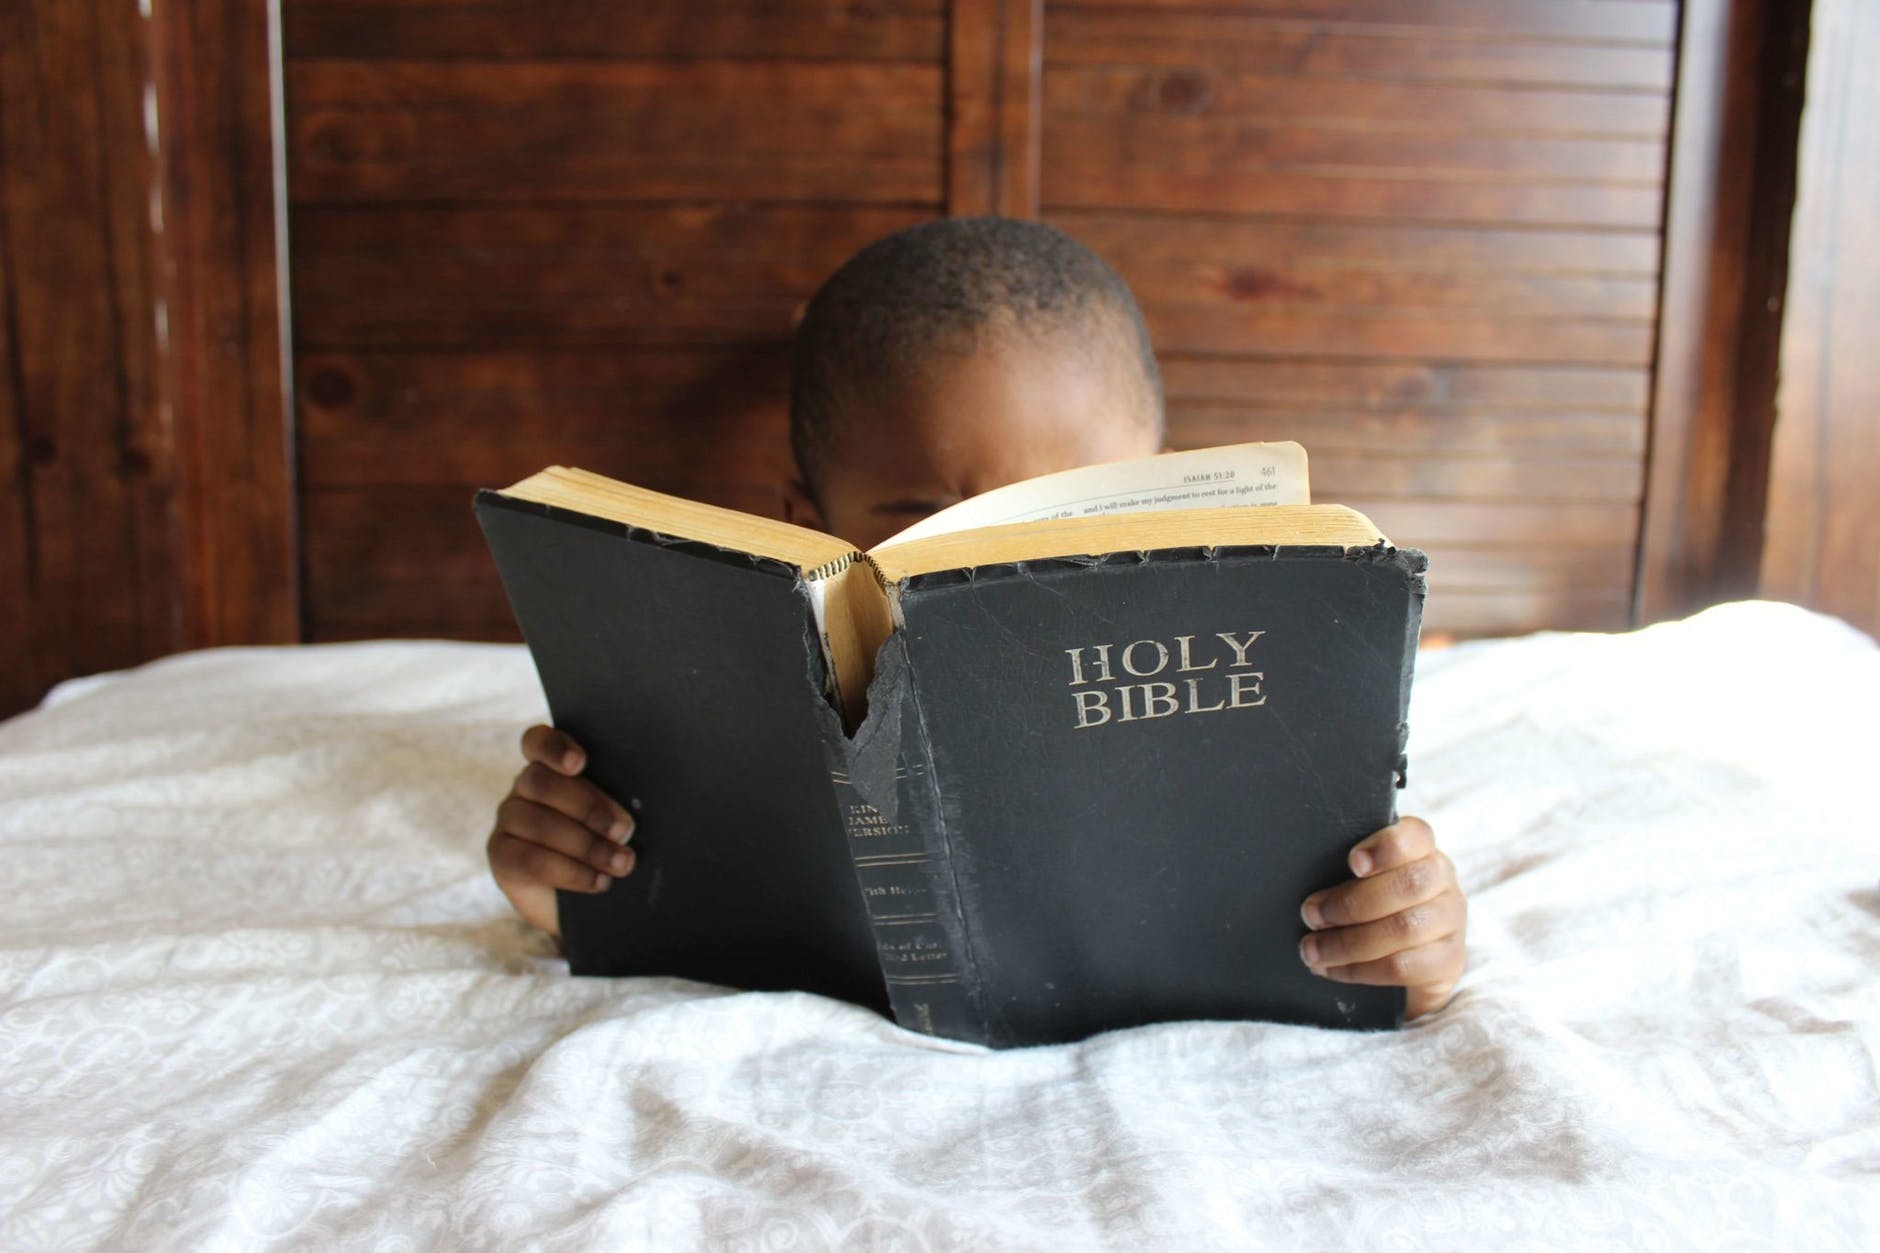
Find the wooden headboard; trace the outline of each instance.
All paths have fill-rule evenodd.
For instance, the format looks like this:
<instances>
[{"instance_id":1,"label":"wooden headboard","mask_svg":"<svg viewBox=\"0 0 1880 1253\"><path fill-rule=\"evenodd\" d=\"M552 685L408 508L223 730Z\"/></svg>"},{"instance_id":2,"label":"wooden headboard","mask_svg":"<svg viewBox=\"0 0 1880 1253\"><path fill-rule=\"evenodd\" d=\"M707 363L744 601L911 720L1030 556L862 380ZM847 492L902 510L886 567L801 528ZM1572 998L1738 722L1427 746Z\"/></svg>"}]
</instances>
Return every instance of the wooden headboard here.
<instances>
[{"instance_id":1,"label":"wooden headboard","mask_svg":"<svg viewBox=\"0 0 1880 1253\"><path fill-rule=\"evenodd\" d=\"M45 440L0 441L0 469L40 485L69 472L74 491L25 514L28 528L93 509L126 540L97 563L74 558L25 631L37 659L17 688L189 644L406 635L513 638L509 617L468 508L471 491L565 461L736 508L772 512L789 465L783 405L792 314L838 262L879 234L941 214L1000 213L1054 221L1113 261L1142 298L1164 366L1175 445L1296 437L1312 451L1316 496L1354 504L1433 559L1428 628L1465 634L1621 626L1704 603L1729 587L1730 520L1766 481L1768 424L1744 343L1772 349L1775 329L1750 315L1780 283L1787 201L1765 197L1770 83L1783 81L1772 0L658 0L280 0L272 29L267 6L211 0L154 10L145 38L87 12L110 117L8 124L8 156L37 144L96 157L56 167L137 175L83 191L119 235L96 258L99 303L57 303L69 275L15 251L7 283L27 291L23 327L122 340L116 444L68 471ZM121 629L79 645L62 629L90 603L127 597ZM15 559L0 510L0 579Z\"/></svg>"}]
</instances>

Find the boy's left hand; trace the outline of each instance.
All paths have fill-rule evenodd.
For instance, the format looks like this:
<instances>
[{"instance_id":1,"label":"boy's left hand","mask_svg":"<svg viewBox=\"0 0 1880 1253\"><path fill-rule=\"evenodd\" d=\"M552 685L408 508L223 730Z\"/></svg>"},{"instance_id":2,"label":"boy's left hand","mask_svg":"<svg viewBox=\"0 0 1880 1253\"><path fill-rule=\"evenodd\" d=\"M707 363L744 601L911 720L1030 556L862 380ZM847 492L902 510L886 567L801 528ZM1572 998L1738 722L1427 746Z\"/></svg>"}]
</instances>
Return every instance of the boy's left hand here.
<instances>
[{"instance_id":1,"label":"boy's left hand","mask_svg":"<svg viewBox=\"0 0 1880 1253\"><path fill-rule=\"evenodd\" d=\"M1442 1007L1449 1000L1462 973L1465 959L1466 903L1449 858L1436 847L1433 831L1422 819L1407 816L1356 844L1347 858L1356 879L1307 896L1301 914L1312 931L1301 943L1301 958L1316 975L1340 982L1407 988L1406 1019L1412 1019Z\"/></svg>"}]
</instances>

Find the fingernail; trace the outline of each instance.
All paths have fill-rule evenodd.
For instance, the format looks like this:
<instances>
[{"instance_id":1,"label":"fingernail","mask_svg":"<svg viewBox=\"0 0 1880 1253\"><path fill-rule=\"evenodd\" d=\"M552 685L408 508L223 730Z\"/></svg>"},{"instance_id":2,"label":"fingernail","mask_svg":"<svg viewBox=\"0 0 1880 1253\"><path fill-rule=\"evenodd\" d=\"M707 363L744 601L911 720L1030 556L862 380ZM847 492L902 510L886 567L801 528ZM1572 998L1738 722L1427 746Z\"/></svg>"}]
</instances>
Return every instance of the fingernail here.
<instances>
[{"instance_id":1,"label":"fingernail","mask_svg":"<svg viewBox=\"0 0 1880 1253\"><path fill-rule=\"evenodd\" d=\"M629 841L635 829L634 823L629 819L616 819L609 830L609 836L617 843L624 844Z\"/></svg>"},{"instance_id":2,"label":"fingernail","mask_svg":"<svg viewBox=\"0 0 1880 1253\"><path fill-rule=\"evenodd\" d=\"M1317 937L1309 935L1302 940L1300 947L1300 954L1303 962L1309 967L1316 968L1319 964L1319 947Z\"/></svg>"},{"instance_id":3,"label":"fingernail","mask_svg":"<svg viewBox=\"0 0 1880 1253\"><path fill-rule=\"evenodd\" d=\"M582 755L578 751L570 750L561 755L561 767L564 772L574 773L579 771L583 763Z\"/></svg>"},{"instance_id":4,"label":"fingernail","mask_svg":"<svg viewBox=\"0 0 1880 1253\"><path fill-rule=\"evenodd\" d=\"M608 885L609 881L608 877L605 873L596 872L593 881L593 885L596 890L602 890Z\"/></svg>"},{"instance_id":5,"label":"fingernail","mask_svg":"<svg viewBox=\"0 0 1880 1253\"><path fill-rule=\"evenodd\" d=\"M627 852L621 851L614 854L610 860L609 867L613 874L617 876L626 874L631 864L631 860Z\"/></svg>"},{"instance_id":6,"label":"fingernail","mask_svg":"<svg viewBox=\"0 0 1880 1253\"><path fill-rule=\"evenodd\" d=\"M1323 928L1326 924L1316 895L1307 898L1302 905L1301 913L1305 924L1311 929L1315 931Z\"/></svg>"},{"instance_id":7,"label":"fingernail","mask_svg":"<svg viewBox=\"0 0 1880 1253\"><path fill-rule=\"evenodd\" d=\"M1354 850L1349 859L1349 863L1355 875L1362 878L1370 873L1374 864L1371 854L1365 850Z\"/></svg>"}]
</instances>

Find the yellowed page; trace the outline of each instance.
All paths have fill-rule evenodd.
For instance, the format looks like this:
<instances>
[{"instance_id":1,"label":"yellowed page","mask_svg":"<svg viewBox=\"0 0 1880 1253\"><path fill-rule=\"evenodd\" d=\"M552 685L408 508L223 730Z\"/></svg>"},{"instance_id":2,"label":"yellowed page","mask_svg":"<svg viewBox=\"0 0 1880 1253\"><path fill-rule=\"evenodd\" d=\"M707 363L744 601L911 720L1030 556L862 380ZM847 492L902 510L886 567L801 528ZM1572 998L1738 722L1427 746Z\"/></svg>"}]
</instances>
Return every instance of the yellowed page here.
<instances>
[{"instance_id":1,"label":"yellowed page","mask_svg":"<svg viewBox=\"0 0 1880 1253\"><path fill-rule=\"evenodd\" d=\"M1005 524L1225 506L1302 505L1310 503L1307 457L1302 445L1287 441L1226 446L1077 468L994 489L936 513L876 546L876 551L909 541Z\"/></svg>"}]
</instances>

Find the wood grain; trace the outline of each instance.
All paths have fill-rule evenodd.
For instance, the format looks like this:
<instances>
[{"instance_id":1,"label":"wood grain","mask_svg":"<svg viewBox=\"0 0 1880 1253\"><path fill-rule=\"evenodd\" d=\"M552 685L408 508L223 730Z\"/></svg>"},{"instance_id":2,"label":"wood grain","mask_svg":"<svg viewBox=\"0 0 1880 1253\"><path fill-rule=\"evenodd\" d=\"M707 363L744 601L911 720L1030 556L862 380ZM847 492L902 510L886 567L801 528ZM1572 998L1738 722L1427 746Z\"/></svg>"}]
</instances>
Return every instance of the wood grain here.
<instances>
[{"instance_id":1,"label":"wood grain","mask_svg":"<svg viewBox=\"0 0 1880 1253\"><path fill-rule=\"evenodd\" d=\"M1805 44L1806 13L1776 0L1689 0L1686 6L1673 158L1667 196L1667 243L1653 407L1652 452L1642 525L1638 602L1641 621L1680 616L1704 605L1753 592L1761 540L1761 515L1773 408L1774 352L1793 193L1799 76L1787 64Z\"/></svg>"},{"instance_id":2,"label":"wood grain","mask_svg":"<svg viewBox=\"0 0 1880 1253\"><path fill-rule=\"evenodd\" d=\"M175 538L170 527L169 432L156 403L156 338L151 295L154 262L146 216L150 173L138 87L148 58L142 31L101 0L21 4L0 7L0 293L5 313L0 345L5 400L0 411L0 580L7 608L0 610L0 716L27 707L61 678L130 665L176 646Z\"/></svg>"},{"instance_id":3,"label":"wood grain","mask_svg":"<svg viewBox=\"0 0 1880 1253\"><path fill-rule=\"evenodd\" d=\"M1880 25L1872 6L1848 0L1824 0L1815 7L1808 71L1808 107L1803 115L1798 196L1782 339L1775 450L1768 497L1768 536L1761 563L1761 592L1839 615L1872 635L1880 636L1880 441L1880 365L1870 348L1873 327L1880 324L1880 227L1874 219L1872 190L1880 176L1880 90L1868 69L1880 53Z\"/></svg>"},{"instance_id":4,"label":"wood grain","mask_svg":"<svg viewBox=\"0 0 1880 1253\"><path fill-rule=\"evenodd\" d=\"M789 0L636 0L631 6L596 3L592 0L445 0L404 4L391 0L283 0L284 45L296 59L459 59L774 58L781 52L797 59L843 59L935 62L942 60L946 23L945 0Z\"/></svg>"},{"instance_id":5,"label":"wood grain","mask_svg":"<svg viewBox=\"0 0 1880 1253\"><path fill-rule=\"evenodd\" d=\"M480 200L485 201L739 199L766 188L765 199L939 204L942 197L941 77L938 67L919 63L690 61L402 62L296 60L288 66L288 154L293 199L299 202Z\"/></svg>"},{"instance_id":6,"label":"wood grain","mask_svg":"<svg viewBox=\"0 0 1880 1253\"><path fill-rule=\"evenodd\" d=\"M796 311L826 275L862 245L887 232L928 219L923 211L735 204L677 206L414 207L303 208L295 214L293 278L300 348L609 343L788 342Z\"/></svg>"},{"instance_id":7,"label":"wood grain","mask_svg":"<svg viewBox=\"0 0 1880 1253\"><path fill-rule=\"evenodd\" d=\"M1668 122L1669 98L1638 93L1318 78L1282 73L1259 73L1209 66L1149 67L1133 64L1091 66L1052 64L1043 104L1055 116L1086 114L1266 122L1274 125L1328 128L1343 126L1401 134L1461 132L1476 135L1628 140L1654 146L1662 142Z\"/></svg>"},{"instance_id":8,"label":"wood grain","mask_svg":"<svg viewBox=\"0 0 1880 1253\"><path fill-rule=\"evenodd\" d=\"M153 107L162 124L158 166L165 255L162 297L168 347L162 384L165 403L176 422L186 641L195 646L294 641L300 634L295 501L279 263L281 172L274 140L274 73L267 8L238 0L206 0L189 6L159 5L151 19Z\"/></svg>"},{"instance_id":9,"label":"wood grain","mask_svg":"<svg viewBox=\"0 0 1880 1253\"><path fill-rule=\"evenodd\" d=\"M1553 275L1656 280L1659 262L1659 240L1655 231L1584 231L1484 226L1453 227L1425 223L1336 221L1321 217L1263 218L1228 216L1224 205L1174 215L1093 210L1057 210L1051 220L1119 266L1142 274L1155 266L1271 267L1287 263L1334 263L1373 270L1440 271L1457 275Z\"/></svg>"},{"instance_id":10,"label":"wood grain","mask_svg":"<svg viewBox=\"0 0 1880 1253\"><path fill-rule=\"evenodd\" d=\"M1145 8L1095 8L1054 3L1047 8L1044 46L1048 65L1158 65L1225 68L1246 72L1281 72L1316 78L1535 87L1587 88L1639 94L1667 93L1673 82L1674 55L1670 45L1543 41L1535 38L1457 38L1441 27L1382 29L1373 26L1275 20L1258 10L1200 7L1172 15Z\"/></svg>"},{"instance_id":11,"label":"wood grain","mask_svg":"<svg viewBox=\"0 0 1880 1253\"><path fill-rule=\"evenodd\" d=\"M1041 39L1043 32L1043 0L953 0L949 8L946 103L947 135L947 212L952 215L988 214L1029 218L1037 215L1041 129Z\"/></svg>"},{"instance_id":12,"label":"wood grain","mask_svg":"<svg viewBox=\"0 0 1880 1253\"><path fill-rule=\"evenodd\" d=\"M1460 364L1442 360L1407 363L1199 358L1165 354L1162 362L1165 391L1171 400L1257 401L1320 410L1404 412L1422 410L1446 412L1557 412L1643 416L1650 384L1645 373L1635 370Z\"/></svg>"},{"instance_id":13,"label":"wood grain","mask_svg":"<svg viewBox=\"0 0 1880 1253\"><path fill-rule=\"evenodd\" d=\"M575 465L662 491L698 498L728 484L779 487L795 475L786 440L787 350L776 347L714 349L626 349L603 352L498 350L420 353L305 353L300 366L301 470L308 487L435 484L501 487L549 464Z\"/></svg>"},{"instance_id":14,"label":"wood grain","mask_svg":"<svg viewBox=\"0 0 1880 1253\"><path fill-rule=\"evenodd\" d=\"M1678 13L1674 0L1580 0L1566 4L1556 0L1251 0L1242 7L1268 21L1307 22L1322 26L1353 24L1379 30L1418 33L1433 30L1457 37L1488 35L1505 38L1527 37L1610 43L1638 43L1661 47L1673 41ZM1159 10L1172 13L1222 7L1217 0L1073 0L1074 6L1096 10L1113 9Z\"/></svg>"},{"instance_id":15,"label":"wood grain","mask_svg":"<svg viewBox=\"0 0 1880 1253\"><path fill-rule=\"evenodd\" d=\"M1304 306L1229 309L1150 305L1144 312L1157 343L1176 353L1258 353L1282 356L1333 354L1382 359L1571 363L1645 367L1652 358L1652 324L1644 319L1597 320L1452 313L1388 307L1376 310L1354 305L1322 310Z\"/></svg>"}]
</instances>

